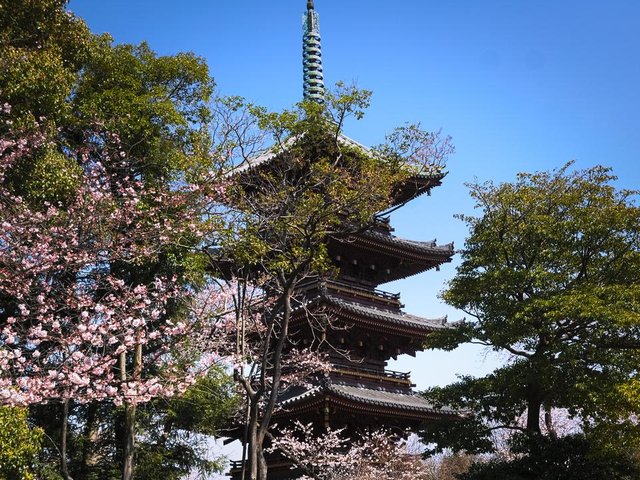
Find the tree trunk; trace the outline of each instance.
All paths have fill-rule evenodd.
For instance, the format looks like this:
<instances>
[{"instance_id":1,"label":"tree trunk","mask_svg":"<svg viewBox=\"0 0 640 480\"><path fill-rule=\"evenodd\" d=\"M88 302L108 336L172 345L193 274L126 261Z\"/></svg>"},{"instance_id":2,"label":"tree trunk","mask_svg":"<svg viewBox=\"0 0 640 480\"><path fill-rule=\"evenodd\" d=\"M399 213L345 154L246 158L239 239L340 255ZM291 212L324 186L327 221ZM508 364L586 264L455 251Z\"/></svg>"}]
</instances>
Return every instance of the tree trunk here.
<instances>
[{"instance_id":1,"label":"tree trunk","mask_svg":"<svg viewBox=\"0 0 640 480\"><path fill-rule=\"evenodd\" d=\"M241 473L241 480L246 480L247 470L247 448L249 444L249 432L250 420L251 404L250 397L248 397L247 404L245 420L243 436L242 441L243 450L242 454Z\"/></svg>"},{"instance_id":2,"label":"tree trunk","mask_svg":"<svg viewBox=\"0 0 640 480\"><path fill-rule=\"evenodd\" d=\"M553 421L552 408L548 405L544 405L544 416L545 426L548 434L550 438L554 440L557 439L557 434L555 426Z\"/></svg>"},{"instance_id":3,"label":"tree trunk","mask_svg":"<svg viewBox=\"0 0 640 480\"><path fill-rule=\"evenodd\" d=\"M133 480L134 476L135 433L135 423L137 404L137 400L133 399L125 404L125 432L123 458L123 463L122 480ZM141 377L142 367L142 345L138 342L135 347L133 362L132 377L133 381L139 381ZM125 368L124 375L126 381L126 364L122 365L123 361L121 356L121 368Z\"/></svg>"},{"instance_id":4,"label":"tree trunk","mask_svg":"<svg viewBox=\"0 0 640 480\"><path fill-rule=\"evenodd\" d=\"M257 434L258 426L257 422L252 422L251 429L251 433L249 437L249 480L258 480L258 436Z\"/></svg>"},{"instance_id":5,"label":"tree trunk","mask_svg":"<svg viewBox=\"0 0 640 480\"><path fill-rule=\"evenodd\" d=\"M540 422L540 411L542 404L542 402L536 398L528 399L527 406L527 418L526 429L528 433L541 433Z\"/></svg>"},{"instance_id":6,"label":"tree trunk","mask_svg":"<svg viewBox=\"0 0 640 480\"><path fill-rule=\"evenodd\" d=\"M265 459L263 450L261 448L258 452L258 463L259 461L258 468L258 480L267 480L267 475L268 471L266 459Z\"/></svg>"},{"instance_id":7,"label":"tree trunk","mask_svg":"<svg viewBox=\"0 0 640 480\"><path fill-rule=\"evenodd\" d=\"M87 415L84 433L85 440L83 444L82 453L82 464L81 466L82 478L88 478L90 471L98 462L98 456L96 453L96 444L99 438L98 420L97 416L98 410L98 405L95 403L90 403L87 407Z\"/></svg>"},{"instance_id":8,"label":"tree trunk","mask_svg":"<svg viewBox=\"0 0 640 480\"><path fill-rule=\"evenodd\" d=\"M69 399L65 399L62 405L63 409L61 431L61 445L60 449L61 457L61 467L62 475L64 480L73 480L68 471L67 445L68 429L69 403Z\"/></svg>"},{"instance_id":9,"label":"tree trunk","mask_svg":"<svg viewBox=\"0 0 640 480\"><path fill-rule=\"evenodd\" d=\"M135 440L135 424L136 402L125 404L125 432L123 460L123 469L122 480L133 480L134 464Z\"/></svg>"},{"instance_id":10,"label":"tree trunk","mask_svg":"<svg viewBox=\"0 0 640 480\"><path fill-rule=\"evenodd\" d=\"M294 281L288 282L281 282L287 284L282 295L283 310L280 319L280 329L277 335L273 352L269 352L271 343L270 338L276 335L273 324L270 331L266 336L262 365L262 375L260 388L255 395L250 397L251 407L249 449L249 456L250 480L266 480L268 471L267 464L263 451L265 438L269 427L272 414L276 404L282 371L282 354L284 346L288 338L288 325L291 313L291 303ZM266 389L266 372L271 362L271 390L266 404L263 410L262 415L259 419L259 406Z\"/></svg>"}]
</instances>

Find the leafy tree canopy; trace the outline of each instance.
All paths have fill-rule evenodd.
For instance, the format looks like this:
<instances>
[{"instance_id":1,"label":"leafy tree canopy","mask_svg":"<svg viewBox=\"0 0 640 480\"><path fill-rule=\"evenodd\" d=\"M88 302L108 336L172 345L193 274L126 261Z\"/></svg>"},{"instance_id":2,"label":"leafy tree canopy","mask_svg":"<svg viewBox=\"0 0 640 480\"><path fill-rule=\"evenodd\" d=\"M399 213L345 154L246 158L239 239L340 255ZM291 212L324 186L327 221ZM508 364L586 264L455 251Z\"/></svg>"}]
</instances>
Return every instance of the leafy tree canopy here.
<instances>
[{"instance_id":1,"label":"leafy tree canopy","mask_svg":"<svg viewBox=\"0 0 640 480\"><path fill-rule=\"evenodd\" d=\"M35 428L30 428L27 422L27 409L15 407L0 407L0 479L30 480L34 478L33 473L38 454L40 450L43 437L43 429Z\"/></svg>"},{"instance_id":2,"label":"leafy tree canopy","mask_svg":"<svg viewBox=\"0 0 640 480\"><path fill-rule=\"evenodd\" d=\"M196 233L205 217L196 194L178 197L180 187L214 168L208 129L211 116L209 105L214 84L204 60L190 53L159 57L148 45L115 45L109 36L92 34L83 21L66 10L67 0L0 0L0 159L3 163L0 215L4 235L14 242L18 238L9 227L18 219L35 226L20 231L56 230L56 222L63 226L54 237L66 248L71 248L73 235L82 235L77 251L87 252L105 240L120 248L148 247L151 254L125 261L107 246L100 254L99 268L90 261L72 263L69 257L63 259L59 274L46 279L44 273L33 273L55 292L86 274L97 275L102 268L130 290L165 276L196 288L204 279L204 264L192 251L201 241ZM32 409L32 418L51 432L50 423L69 424L70 470L87 479L86 472L107 464L111 475L122 463L123 421L114 405L97 402L80 405L71 401L69 422L62 418L55 404ZM11 285L0 290L0 352L5 353L11 340L9 318L15 318L19 305L26 303ZM105 198L113 199L107 210L89 208L90 218L74 226L73 216L88 184L101 186ZM197 450L179 429L193 427L193 420L166 430L167 441L147 450L169 457L177 451L190 452ZM138 426L152 438L172 415L171 408L164 406L161 414L147 416L143 408ZM69 319L60 341L67 341L82 320L70 311L74 288L68 298L61 299L61 307L53 310ZM134 376L158 375L159 362L146 362L142 372L133 373L134 357L130 351L123 358L120 373L130 369ZM201 395L198 403L207 405L207 420L227 413L224 401ZM131 194L137 198L127 219L115 228L106 228L105 219L118 217ZM156 342L145 345L145 356L163 353L173 345ZM167 305L166 317L185 317L185 307L176 301ZM106 290L96 282L84 282L94 288L92 302L104 300ZM36 325L41 317L17 322L16 331L25 332ZM0 263L0 269L6 266L14 246L7 240ZM59 463L62 445L49 445L53 464ZM22 242L17 247L38 249L49 243L45 241ZM201 459L198 452L180 458L182 467ZM32 352L37 344L22 340L12 347ZM218 387L209 382L209 387L225 397L222 380ZM92 454L107 441L104 458ZM162 212L164 221L156 221L150 212ZM169 241L168 231L185 232ZM24 259L43 258L31 250ZM132 413L126 426L131 434L134 422ZM11 378L9 370L2 368L2 379ZM69 352L86 345L77 340ZM55 443L64 436L57 432L51 437ZM35 287L27 299L39 298ZM38 372L24 366L21 373ZM158 234L141 239L142 232ZM106 413L102 421L96 419L97 413ZM42 342L42 348L51 347L52 342ZM42 355L42 359L53 360L55 356ZM24 288L25 276L18 280ZM144 473L141 453L141 478ZM131 448L125 456L132 459Z\"/></svg>"},{"instance_id":3,"label":"leafy tree canopy","mask_svg":"<svg viewBox=\"0 0 640 480\"><path fill-rule=\"evenodd\" d=\"M537 435L541 430L541 412L560 406L581 421L583 429L599 429L613 439L620 430L637 439L637 427L626 419L638 411L637 395L640 336L640 209L635 203L638 191L616 190L611 170L601 166L573 172L568 164L557 171L518 175L516 182L496 185L491 182L470 184L471 194L482 213L478 216L459 216L469 226L470 234L461 253L462 263L442 296L449 304L466 312L472 318L453 329L429 336L427 347L451 349L464 342L478 343L511 355L507 364L484 378L465 377L450 387L432 389L425 394L437 403L453 405L470 413L463 421L427 427L426 440L438 441L439 445L478 451L490 449L490 433L501 426Z\"/></svg>"},{"instance_id":4,"label":"leafy tree canopy","mask_svg":"<svg viewBox=\"0 0 640 480\"><path fill-rule=\"evenodd\" d=\"M459 480L491 480L496 479L519 480L592 480L607 479L630 480L638 478L640 471L637 460L630 452L623 450L603 453L588 437L578 434L556 439L540 438L535 442L526 441L515 445L513 453L517 454L511 460L493 460L485 463L477 462L469 471L458 476Z\"/></svg>"}]
</instances>

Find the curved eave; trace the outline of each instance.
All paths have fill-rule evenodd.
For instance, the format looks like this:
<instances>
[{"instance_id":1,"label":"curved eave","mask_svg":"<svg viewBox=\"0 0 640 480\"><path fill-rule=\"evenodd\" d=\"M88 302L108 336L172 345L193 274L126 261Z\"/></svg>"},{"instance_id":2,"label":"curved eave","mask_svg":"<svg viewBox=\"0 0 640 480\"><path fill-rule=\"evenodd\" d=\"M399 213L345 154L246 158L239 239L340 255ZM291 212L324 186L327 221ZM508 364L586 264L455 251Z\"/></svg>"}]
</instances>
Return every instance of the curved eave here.
<instances>
[{"instance_id":1,"label":"curved eave","mask_svg":"<svg viewBox=\"0 0 640 480\"><path fill-rule=\"evenodd\" d=\"M431 189L441 185L443 179L448 173L440 170L436 172L435 168L432 173L424 173L411 176L395 188L392 206L400 205L409 201L425 193L429 194ZM232 177L238 174L243 174L260 168L264 168L281 156L294 146L296 142L303 138L299 135L295 135L288 138L283 142L258 152L256 155L246 159L231 169L228 176ZM369 148L345 135L340 133L337 138L338 144L350 148L358 150L366 155L373 156L377 154Z\"/></svg>"},{"instance_id":2,"label":"curved eave","mask_svg":"<svg viewBox=\"0 0 640 480\"><path fill-rule=\"evenodd\" d=\"M312 411L318 408L328 400L331 405L343 411L359 414L363 413L421 421L446 417L460 418L460 413L445 407L437 408L418 395L414 394L407 394L347 385L339 385L334 384L324 387L314 387L301 394L278 403L281 409L276 416L287 416Z\"/></svg>"},{"instance_id":3,"label":"curved eave","mask_svg":"<svg viewBox=\"0 0 640 480\"><path fill-rule=\"evenodd\" d=\"M386 410L391 409L408 414L416 414L420 417L458 416L458 413L448 408L437 408L418 395L414 394L410 395L382 390L376 390L359 387L343 385L330 385L327 390L330 396L336 399L343 400L343 404L361 409L365 409L371 412L371 407L375 407Z\"/></svg>"},{"instance_id":4,"label":"curved eave","mask_svg":"<svg viewBox=\"0 0 640 480\"><path fill-rule=\"evenodd\" d=\"M256 155L245 160L230 170L229 175L231 177L238 174L244 174L260 168L267 168L270 163L275 161L292 148L296 142L303 138L299 135L295 135L287 139L279 145L275 145L260 152ZM370 149L356 141L340 133L337 140L339 144L348 147L357 149L368 155L373 155Z\"/></svg>"},{"instance_id":5,"label":"curved eave","mask_svg":"<svg viewBox=\"0 0 640 480\"><path fill-rule=\"evenodd\" d=\"M314 315L319 313L333 317L333 323L372 330L390 335L395 335L412 339L422 339L432 332L439 330L451 328L451 324L447 323L447 317L432 319L424 318L398 311L383 309L346 300L329 295L320 295L294 310L294 314L292 318L292 326L308 320L308 315Z\"/></svg>"},{"instance_id":6,"label":"curved eave","mask_svg":"<svg viewBox=\"0 0 640 480\"><path fill-rule=\"evenodd\" d=\"M391 333L406 335L412 337L421 337L437 330L448 328L445 317L436 319L429 319L394 311L379 309L374 307L346 301L329 296L322 297L322 303L328 306L331 312L343 320L367 327L371 327Z\"/></svg>"},{"instance_id":7,"label":"curved eave","mask_svg":"<svg viewBox=\"0 0 640 480\"><path fill-rule=\"evenodd\" d=\"M378 283L384 283L412 276L434 268L439 268L442 264L451 262L454 252L453 243L438 246L433 242L421 242L406 240L387 234L372 231L368 231L360 234L351 236L345 239L334 239L336 247L350 252L354 255L364 251L374 253L370 257L381 260L385 257L389 258L388 264L395 265Z\"/></svg>"},{"instance_id":8,"label":"curved eave","mask_svg":"<svg viewBox=\"0 0 640 480\"><path fill-rule=\"evenodd\" d=\"M428 174L421 174L410 177L403 182L402 184L397 186L393 194L393 202L392 207L396 207L404 204L424 194L429 194L432 188L440 186L447 173L441 171Z\"/></svg>"},{"instance_id":9,"label":"curved eave","mask_svg":"<svg viewBox=\"0 0 640 480\"><path fill-rule=\"evenodd\" d=\"M444 245L437 245L435 241L426 242L409 240L391 235L373 231L368 231L351 237L347 241L354 243L377 248L384 251L416 260L428 258L443 263L450 260L454 253L454 245L451 243Z\"/></svg>"},{"instance_id":10,"label":"curved eave","mask_svg":"<svg viewBox=\"0 0 640 480\"><path fill-rule=\"evenodd\" d=\"M267 166L282 154L292 147L299 137L294 136L287 139L281 144L273 146L261 151L256 155L246 159L231 169L228 176L232 177L236 175L245 174L259 168L263 168Z\"/></svg>"}]
</instances>

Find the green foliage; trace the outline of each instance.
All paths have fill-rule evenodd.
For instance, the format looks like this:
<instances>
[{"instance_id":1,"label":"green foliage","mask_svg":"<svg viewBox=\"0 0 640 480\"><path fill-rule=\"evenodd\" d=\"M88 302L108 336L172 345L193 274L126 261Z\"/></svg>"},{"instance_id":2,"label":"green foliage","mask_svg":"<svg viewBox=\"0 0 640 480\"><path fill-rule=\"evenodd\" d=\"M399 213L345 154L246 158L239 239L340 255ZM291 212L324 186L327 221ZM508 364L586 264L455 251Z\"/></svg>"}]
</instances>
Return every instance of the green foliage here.
<instances>
[{"instance_id":1,"label":"green foliage","mask_svg":"<svg viewBox=\"0 0 640 480\"><path fill-rule=\"evenodd\" d=\"M167 404L166 411L167 421L172 423L175 428L186 430L203 435L217 436L239 405L239 399L235 392L234 383L229 375L220 369L211 369L207 376L201 378L181 396L171 399Z\"/></svg>"},{"instance_id":2,"label":"green foliage","mask_svg":"<svg viewBox=\"0 0 640 480\"><path fill-rule=\"evenodd\" d=\"M96 45L103 41L103 37L94 37L82 21L65 11L67 0L1 0L0 5L0 98L12 106L15 125L23 125L44 118L56 124L69 114L68 98L80 69Z\"/></svg>"},{"instance_id":3,"label":"green foliage","mask_svg":"<svg viewBox=\"0 0 640 480\"><path fill-rule=\"evenodd\" d=\"M142 180L148 188L163 187L165 192L218 167L210 155L211 141L208 130L211 117L209 103L214 84L204 60L190 53L159 57L148 45L114 45L110 36L92 34L84 22L66 10L67 0L0 0L0 108L7 104L12 109L0 126L0 133L38 128L46 136L46 145L4 179L12 191L37 207L45 208L48 203L63 207L76 192L84 164L98 162L105 167L116 192L119 180L127 177ZM210 434L217 429L231 407L230 391L219 371L197 386L210 394L188 392L185 398L206 415L188 417L185 399L139 406L140 443L138 478L179 478L195 466L204 470L217 467L203 456L203 439L188 431ZM121 410L106 402L72 406L69 437L69 467L74 478L98 479L119 478L123 440ZM135 265L112 262L110 272L132 285L158 275L176 275L192 288L203 282L207 264L194 250L201 240L195 235L185 234L173 245L140 260ZM51 440L43 444L44 469L39 473L42 478L58 478L59 462L60 412L56 405L42 405L33 407L31 414L34 423L42 426ZM162 204L168 219L183 219L184 212L167 200ZM141 211L158 201L152 192L138 202ZM186 315L182 305L171 305L170 315ZM197 216L184 220L196 224L202 219ZM156 365L145 365L146 372L155 369ZM127 231L117 233L126 238ZM156 347L151 343L144 348Z\"/></svg>"},{"instance_id":4,"label":"green foliage","mask_svg":"<svg viewBox=\"0 0 640 480\"><path fill-rule=\"evenodd\" d=\"M212 456L210 450L211 436L217 436L228 424L229 420L239 405L232 379L222 369L212 369L206 376L200 379L181 396L169 399L157 399L148 403L139 405L136 421L137 440L136 457L136 478L147 480L178 480L191 473L198 473L204 476L221 471L224 467L224 458ZM76 404L71 405L71 418L69 438L69 469L71 477L89 480L117 480L121 478L121 454L120 440L123 424L123 409L107 402L82 405ZM48 438L60 438L60 405L42 405L32 408L31 416L41 424ZM49 442L44 442L41 454L42 464L38 470L39 479L47 480L58 480L59 454L56 447Z\"/></svg>"},{"instance_id":5,"label":"green foliage","mask_svg":"<svg viewBox=\"0 0 640 480\"><path fill-rule=\"evenodd\" d=\"M615 178L607 168L599 167L571 172L568 165L558 171L519 175L516 182L495 185L490 182L470 185L472 195L481 211L481 216L460 216L470 227L470 235L462 252L462 263L442 296L449 304L466 312L473 320L458 324L456 330L433 334L427 341L427 347L451 349L463 342L479 343L511 355L510 363L484 378L465 378L452 386L430 390L426 395L440 403L467 410L472 417L453 426L430 426L425 436L441 444L474 450L481 436L488 442L492 427L524 428L532 434L540 431L540 409L566 408L586 429L605 433L613 443L626 418L638 412L635 389L640 348L640 210L634 203L637 191L616 190L613 184ZM465 427L469 436L465 446ZM527 414L525 423L517 423Z\"/></svg>"},{"instance_id":6,"label":"green foliage","mask_svg":"<svg viewBox=\"0 0 640 480\"><path fill-rule=\"evenodd\" d=\"M108 151L113 160L104 166L112 173L140 176L149 182L191 178L211 168L212 160L208 154L211 144L207 129L211 116L208 106L214 84L204 60L190 53L182 53L171 56L157 56L146 44L113 46L110 37L93 35L82 20L65 11L66 0L4 0L0 5L0 101L11 106L11 124L0 124L0 129L32 127L35 121L44 127L52 143L61 155L84 151L91 144ZM24 196L45 196L37 182L27 187L16 181L15 191ZM56 201L60 189L65 190L69 185L53 186L50 182L63 180L64 174L49 176L47 190L53 190L50 202ZM121 155L127 155L129 167L126 171L116 164ZM48 150L45 156L50 158L55 154Z\"/></svg>"},{"instance_id":7,"label":"green foliage","mask_svg":"<svg viewBox=\"0 0 640 480\"><path fill-rule=\"evenodd\" d=\"M516 480L598 480L605 479L632 480L640 477L640 466L630 451L622 450L604 453L594 446L589 438L583 435L573 435L557 439L539 437L522 441L520 445L514 445L514 453L520 454L511 460L493 460L486 463L476 463L469 472L457 476L461 480L491 480L495 479Z\"/></svg>"},{"instance_id":8,"label":"green foliage","mask_svg":"<svg viewBox=\"0 0 640 480\"><path fill-rule=\"evenodd\" d=\"M390 206L393 188L409 173L381 156L367 151L341 136L341 125L348 116L359 116L368 104L369 93L343 87L338 93L330 96L325 105L309 102L302 102L296 110L286 110L281 113L273 113L243 102L237 98L225 100L226 107L243 114L265 134L273 139L274 144L270 149L274 158L267 165L252 169L249 174L236 176L237 184L228 190L231 205L240 213L233 228L234 239L225 243L232 246L235 264L250 265L256 270L289 275L303 268L317 273L329 272L332 268L326 247L328 238L344 236L356 231L373 220L374 215Z\"/></svg>"},{"instance_id":9,"label":"green foliage","mask_svg":"<svg viewBox=\"0 0 640 480\"><path fill-rule=\"evenodd\" d=\"M13 407L0 407L0 479L9 480L29 480L34 479L34 470L37 458L40 451L43 435L42 429L30 427L27 422L27 411L21 408Z\"/></svg>"},{"instance_id":10,"label":"green foliage","mask_svg":"<svg viewBox=\"0 0 640 480\"><path fill-rule=\"evenodd\" d=\"M136 454L136 478L143 480L154 480L158 478L169 480L179 480L189 473L197 472L204 476L221 472L225 465L224 458L210 458L210 437L219 435L220 430L226 426L238 407L238 399L235 393L233 381L227 374L220 370L212 369L206 377L200 379L181 396L167 400L159 399L143 407L138 419L138 429L140 437Z\"/></svg>"},{"instance_id":11,"label":"green foliage","mask_svg":"<svg viewBox=\"0 0 640 480\"><path fill-rule=\"evenodd\" d=\"M30 192L29 199L36 204L42 204L46 201L56 205L64 205L74 194L79 184L82 173L81 169L75 161L56 151L47 148L39 155L34 157L34 162L27 166L28 171L21 171L16 173L22 178L22 185L26 192Z\"/></svg>"},{"instance_id":12,"label":"green foliage","mask_svg":"<svg viewBox=\"0 0 640 480\"><path fill-rule=\"evenodd\" d=\"M136 46L130 45L106 46L88 62L75 88L73 108L82 129L92 122L100 122L108 132L117 133L119 141L115 147L135 160L136 169L129 173L144 174L146 178L165 177L172 172L183 172L203 162L210 163L207 155L209 141L206 130L202 130L211 117L207 105L212 92L213 84L204 61L190 53L181 53L173 56L159 57L144 43ZM108 136L104 141L113 142Z\"/></svg>"}]
</instances>

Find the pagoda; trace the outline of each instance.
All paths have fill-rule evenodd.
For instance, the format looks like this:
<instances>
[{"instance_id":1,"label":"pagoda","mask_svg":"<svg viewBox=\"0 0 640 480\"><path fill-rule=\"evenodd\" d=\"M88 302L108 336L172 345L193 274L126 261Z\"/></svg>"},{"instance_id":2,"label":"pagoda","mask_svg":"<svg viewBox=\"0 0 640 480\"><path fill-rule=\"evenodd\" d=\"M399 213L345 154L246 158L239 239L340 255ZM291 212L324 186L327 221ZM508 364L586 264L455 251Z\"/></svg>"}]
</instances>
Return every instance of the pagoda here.
<instances>
[{"instance_id":1,"label":"pagoda","mask_svg":"<svg viewBox=\"0 0 640 480\"><path fill-rule=\"evenodd\" d=\"M273 421L283 426L297 419L306 424L311 422L320 429L346 428L347 433L356 433L371 428L384 428L402 435L409 429L416 430L421 423L445 417L458 417L457 412L432 405L412 390L413 385L409 374L387 370L388 361L404 354L414 355L422 350L425 338L431 332L448 327L445 318L428 319L405 313L399 295L378 289L378 285L412 276L433 269L451 261L454 251L453 244L439 245L434 241L413 241L394 236L388 215L381 214L366 230L341 238L331 238L328 243L328 251L338 273L330 278L314 277L299 285L296 298L302 308L297 309L291 321L290 330L297 344L320 350L327 354L332 368L321 379L310 379L310 386L291 388L281 395ZM304 99L323 103L324 89L320 42L319 19L312 0L308 0L303 20L303 49ZM447 173L435 168L433 172L413 176L395 190L391 211L439 186ZM270 459L268 478L273 480L298 478L287 459L276 456ZM265 168L279 156L276 152L267 152L251 161L238 171ZM315 314L331 320L320 336L308 319ZM339 143L361 149L370 154L369 149L341 134ZM240 480L241 462L232 462L231 477Z\"/></svg>"}]
</instances>

